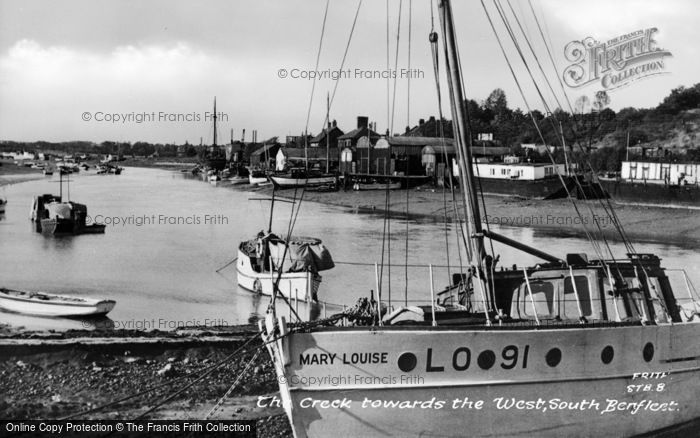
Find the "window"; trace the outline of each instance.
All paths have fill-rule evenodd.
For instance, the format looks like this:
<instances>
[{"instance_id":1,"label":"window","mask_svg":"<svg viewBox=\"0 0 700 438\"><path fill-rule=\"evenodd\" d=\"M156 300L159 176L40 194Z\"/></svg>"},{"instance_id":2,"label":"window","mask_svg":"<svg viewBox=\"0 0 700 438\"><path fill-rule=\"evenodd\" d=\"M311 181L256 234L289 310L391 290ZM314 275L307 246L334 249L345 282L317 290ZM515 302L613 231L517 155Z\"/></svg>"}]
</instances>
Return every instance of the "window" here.
<instances>
[{"instance_id":1,"label":"window","mask_svg":"<svg viewBox=\"0 0 700 438\"><path fill-rule=\"evenodd\" d=\"M530 297L530 293L525 282L522 286L523 306L523 312L526 316L530 316L534 317L532 301L534 301L534 309L539 317L550 317L555 316L554 295L554 285L550 282L530 279L530 289L532 293L532 300Z\"/></svg>"},{"instance_id":2,"label":"window","mask_svg":"<svg viewBox=\"0 0 700 438\"><path fill-rule=\"evenodd\" d=\"M582 316L588 317L592 315L592 309L590 292L588 278L583 275L575 275L573 284L570 275L564 279L564 289L563 302L560 311L562 311L562 317L566 316L567 318L576 319ZM576 293L578 293L579 302L581 309L581 314L576 301Z\"/></svg>"}]
</instances>

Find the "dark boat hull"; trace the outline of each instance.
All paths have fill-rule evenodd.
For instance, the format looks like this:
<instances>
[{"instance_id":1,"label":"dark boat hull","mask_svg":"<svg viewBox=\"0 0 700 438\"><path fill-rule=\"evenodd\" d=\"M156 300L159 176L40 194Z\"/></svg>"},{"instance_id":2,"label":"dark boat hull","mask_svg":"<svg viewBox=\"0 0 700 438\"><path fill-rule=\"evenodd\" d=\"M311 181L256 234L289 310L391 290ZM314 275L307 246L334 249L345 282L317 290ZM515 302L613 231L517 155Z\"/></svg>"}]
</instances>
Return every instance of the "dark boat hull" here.
<instances>
[{"instance_id":1,"label":"dark boat hull","mask_svg":"<svg viewBox=\"0 0 700 438\"><path fill-rule=\"evenodd\" d=\"M73 220L67 219L54 219L41 219L40 222L41 227L40 231L44 236L63 235L96 234L103 234L105 231L106 225L102 224L93 224L81 226Z\"/></svg>"},{"instance_id":2,"label":"dark boat hull","mask_svg":"<svg viewBox=\"0 0 700 438\"><path fill-rule=\"evenodd\" d=\"M566 193L559 178L550 178L532 181L528 180L509 179L477 178L477 184L485 194L498 194L519 196L527 198L552 199L559 197L565 197ZM564 178L568 185L568 178Z\"/></svg>"},{"instance_id":3,"label":"dark boat hull","mask_svg":"<svg viewBox=\"0 0 700 438\"><path fill-rule=\"evenodd\" d=\"M218 171L222 171L226 166L227 163L226 158L222 157L220 158L211 158L207 159L205 163L208 168L213 169Z\"/></svg>"},{"instance_id":4,"label":"dark boat hull","mask_svg":"<svg viewBox=\"0 0 700 438\"><path fill-rule=\"evenodd\" d=\"M654 204L673 204L693 206L700 206L700 187L693 185L682 186L639 182L631 182L612 180L601 180L600 183L613 199L620 201Z\"/></svg>"}]
</instances>

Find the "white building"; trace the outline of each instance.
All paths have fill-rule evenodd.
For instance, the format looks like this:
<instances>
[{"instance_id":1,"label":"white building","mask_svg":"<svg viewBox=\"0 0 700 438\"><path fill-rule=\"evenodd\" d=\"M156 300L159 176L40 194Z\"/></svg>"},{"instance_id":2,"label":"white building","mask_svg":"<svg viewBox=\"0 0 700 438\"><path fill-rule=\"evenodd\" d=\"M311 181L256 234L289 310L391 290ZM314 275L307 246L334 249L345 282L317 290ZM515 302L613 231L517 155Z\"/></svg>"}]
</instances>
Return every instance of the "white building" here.
<instances>
[{"instance_id":1,"label":"white building","mask_svg":"<svg viewBox=\"0 0 700 438\"><path fill-rule=\"evenodd\" d=\"M554 177L558 174L564 175L566 170L564 164L528 163L516 163L512 164L500 163L475 163L475 172L477 176L481 178L502 179L510 179L529 180L531 181Z\"/></svg>"},{"instance_id":2,"label":"white building","mask_svg":"<svg viewBox=\"0 0 700 438\"><path fill-rule=\"evenodd\" d=\"M700 163L669 163L655 162L633 161L623 161L621 168L621 177L623 180L636 181L665 184L699 184L698 173L700 173Z\"/></svg>"},{"instance_id":3,"label":"white building","mask_svg":"<svg viewBox=\"0 0 700 438\"><path fill-rule=\"evenodd\" d=\"M566 169L565 164L537 163L524 163L516 162L512 163L498 162L475 162L473 165L475 176L488 179L498 179L521 180L532 181L555 177L559 174L566 175ZM457 161L453 159L453 172L455 176L459 175L459 167Z\"/></svg>"}]
</instances>

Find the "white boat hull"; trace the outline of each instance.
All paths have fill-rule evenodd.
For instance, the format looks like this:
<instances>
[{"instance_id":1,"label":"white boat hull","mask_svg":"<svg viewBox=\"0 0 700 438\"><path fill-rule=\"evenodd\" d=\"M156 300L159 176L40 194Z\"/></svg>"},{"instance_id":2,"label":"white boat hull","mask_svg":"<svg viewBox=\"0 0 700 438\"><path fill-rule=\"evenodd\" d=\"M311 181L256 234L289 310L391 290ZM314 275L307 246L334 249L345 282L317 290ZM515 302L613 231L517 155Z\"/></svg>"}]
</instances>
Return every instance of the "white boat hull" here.
<instances>
[{"instance_id":1,"label":"white boat hull","mask_svg":"<svg viewBox=\"0 0 700 438\"><path fill-rule=\"evenodd\" d=\"M268 182L268 178L266 177L257 177L249 176L248 180L249 184L253 185L258 184L263 184Z\"/></svg>"},{"instance_id":2,"label":"white boat hull","mask_svg":"<svg viewBox=\"0 0 700 438\"><path fill-rule=\"evenodd\" d=\"M61 317L72 316L95 316L104 315L110 312L115 306L115 302L111 300L96 301L92 303L65 303L49 301L18 299L2 296L0 299L0 309L12 312L32 315Z\"/></svg>"},{"instance_id":3,"label":"white boat hull","mask_svg":"<svg viewBox=\"0 0 700 438\"><path fill-rule=\"evenodd\" d=\"M282 273L278 287L281 294L289 299L303 301L315 301L318 289L321 282L321 276L308 271L306 272L290 272ZM250 258L245 254L239 250L238 252L237 267L238 284L245 289L265 295L272 296L274 289L274 284L279 274L276 272L257 272L253 269Z\"/></svg>"},{"instance_id":4,"label":"white boat hull","mask_svg":"<svg viewBox=\"0 0 700 438\"><path fill-rule=\"evenodd\" d=\"M673 325L588 328L499 330L370 328L332 329L286 335L284 327L278 340L268 346L277 370L282 401L297 437L353 436L530 437L570 437L632 436L669 427L700 418L700 342L700 323L686 323ZM641 373L668 373L645 376Z\"/></svg>"},{"instance_id":5,"label":"white boat hull","mask_svg":"<svg viewBox=\"0 0 700 438\"><path fill-rule=\"evenodd\" d=\"M333 184L337 181L335 176L314 177L306 178L294 178L275 176L269 176L273 184L281 188L286 188L303 187L324 185Z\"/></svg>"}]
</instances>

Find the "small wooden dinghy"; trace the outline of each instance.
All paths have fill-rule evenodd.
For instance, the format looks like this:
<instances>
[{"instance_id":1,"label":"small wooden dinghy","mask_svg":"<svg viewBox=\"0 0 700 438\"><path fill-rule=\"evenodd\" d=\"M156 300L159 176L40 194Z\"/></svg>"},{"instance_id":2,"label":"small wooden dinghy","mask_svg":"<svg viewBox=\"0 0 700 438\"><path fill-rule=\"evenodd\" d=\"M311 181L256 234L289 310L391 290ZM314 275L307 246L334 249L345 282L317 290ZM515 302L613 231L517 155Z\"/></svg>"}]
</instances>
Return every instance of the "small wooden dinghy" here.
<instances>
[{"instance_id":1,"label":"small wooden dinghy","mask_svg":"<svg viewBox=\"0 0 700 438\"><path fill-rule=\"evenodd\" d=\"M50 294L42 292L30 292L15 290L4 288L0 288L0 309L19 313L46 316L100 316L105 315L113 309L116 303L114 300L103 300L70 296Z\"/></svg>"}]
</instances>

